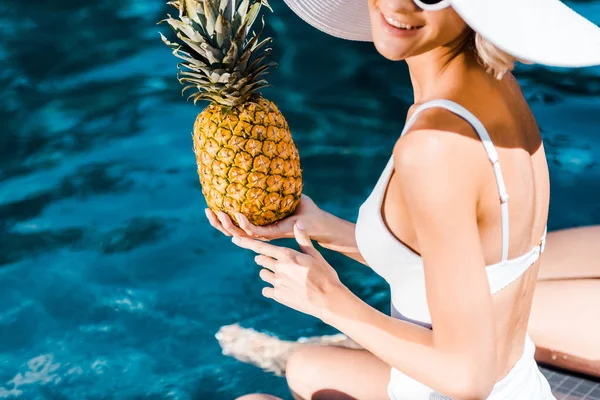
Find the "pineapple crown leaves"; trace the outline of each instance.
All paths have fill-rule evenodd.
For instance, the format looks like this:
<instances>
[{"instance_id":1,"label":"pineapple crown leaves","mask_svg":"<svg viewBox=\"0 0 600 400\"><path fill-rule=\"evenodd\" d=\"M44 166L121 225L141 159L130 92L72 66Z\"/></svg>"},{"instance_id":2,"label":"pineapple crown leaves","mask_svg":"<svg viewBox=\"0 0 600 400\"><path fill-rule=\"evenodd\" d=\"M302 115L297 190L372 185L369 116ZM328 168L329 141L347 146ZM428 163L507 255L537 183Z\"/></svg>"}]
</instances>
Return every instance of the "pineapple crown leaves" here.
<instances>
[{"instance_id":1,"label":"pineapple crown leaves","mask_svg":"<svg viewBox=\"0 0 600 400\"><path fill-rule=\"evenodd\" d=\"M276 63L265 61L271 55L272 49L264 46L272 40L268 38L258 41L265 24L263 17L260 32L249 35L250 29L256 20L263 5L272 11L267 0L242 0L236 10L234 0L174 0L166 3L178 9L178 16L174 18L169 13L167 18L159 23L168 22L179 40L171 43L161 32L162 41L171 48L174 55L182 60L178 65L178 80L184 86L182 94L190 90L195 90L187 99L214 101L224 106L235 106L244 102L254 93L269 84L263 78Z\"/></svg>"}]
</instances>

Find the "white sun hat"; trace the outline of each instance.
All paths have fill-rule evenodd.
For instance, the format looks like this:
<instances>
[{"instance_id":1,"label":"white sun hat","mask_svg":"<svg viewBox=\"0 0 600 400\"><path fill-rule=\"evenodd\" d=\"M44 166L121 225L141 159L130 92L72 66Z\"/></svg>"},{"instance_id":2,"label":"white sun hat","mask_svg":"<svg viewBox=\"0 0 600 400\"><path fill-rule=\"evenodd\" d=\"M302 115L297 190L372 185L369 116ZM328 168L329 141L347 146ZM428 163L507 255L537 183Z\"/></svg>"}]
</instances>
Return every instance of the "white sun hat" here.
<instances>
[{"instance_id":1,"label":"white sun hat","mask_svg":"<svg viewBox=\"0 0 600 400\"><path fill-rule=\"evenodd\" d=\"M521 60L558 67L578 67L600 65L600 28L558 0L444 0L456 11L471 28L499 48ZM285 0L289 7L301 18L316 28L329 34L340 38L359 41L372 41L368 4L368 0Z\"/></svg>"}]
</instances>

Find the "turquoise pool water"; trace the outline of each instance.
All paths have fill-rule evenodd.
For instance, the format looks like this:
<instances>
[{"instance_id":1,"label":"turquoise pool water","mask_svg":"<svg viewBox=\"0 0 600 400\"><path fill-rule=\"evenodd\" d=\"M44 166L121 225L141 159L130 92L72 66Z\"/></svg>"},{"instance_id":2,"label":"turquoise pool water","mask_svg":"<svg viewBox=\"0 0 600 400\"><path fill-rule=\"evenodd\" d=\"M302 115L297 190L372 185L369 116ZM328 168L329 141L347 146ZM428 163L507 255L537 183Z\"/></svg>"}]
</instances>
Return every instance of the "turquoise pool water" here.
<instances>
[{"instance_id":1,"label":"turquoise pool water","mask_svg":"<svg viewBox=\"0 0 600 400\"><path fill-rule=\"evenodd\" d=\"M286 397L285 381L221 355L214 335L220 326L236 322L288 338L331 331L323 324L263 299L260 294L261 282L251 256L237 249L207 224L189 135L198 109L183 99L175 75L176 60L159 40L156 22L168 12L161 2L100 0L94 2L5 0L0 5L0 141L0 399L230 399L247 392L260 390ZM306 191L321 207L351 221L387 160L391 146L401 128L412 95L405 66L383 60L370 45L339 41L307 27L278 0L272 2L276 14L268 16L268 33L274 37L274 55L280 66L270 75L273 86L263 93L277 103L287 117L302 158ZM543 131L552 177L550 229L600 223L600 69L564 70L527 66L516 71ZM345 282L366 301L385 310L388 300L383 281L365 268L331 253L326 254ZM568 3L600 24L600 0Z\"/></svg>"}]
</instances>

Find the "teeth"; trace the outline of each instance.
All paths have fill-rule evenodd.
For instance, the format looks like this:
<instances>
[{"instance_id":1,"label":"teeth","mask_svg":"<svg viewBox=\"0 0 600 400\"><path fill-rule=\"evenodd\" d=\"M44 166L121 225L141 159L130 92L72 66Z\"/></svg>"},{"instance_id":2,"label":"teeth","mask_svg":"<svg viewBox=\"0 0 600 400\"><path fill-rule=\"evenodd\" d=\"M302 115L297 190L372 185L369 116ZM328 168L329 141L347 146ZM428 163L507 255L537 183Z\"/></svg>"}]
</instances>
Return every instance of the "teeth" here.
<instances>
[{"instance_id":1,"label":"teeth","mask_svg":"<svg viewBox=\"0 0 600 400\"><path fill-rule=\"evenodd\" d=\"M418 26L412 26L395 20L390 17L385 17L386 21L391 25L398 28L402 29L411 30L421 28Z\"/></svg>"}]
</instances>

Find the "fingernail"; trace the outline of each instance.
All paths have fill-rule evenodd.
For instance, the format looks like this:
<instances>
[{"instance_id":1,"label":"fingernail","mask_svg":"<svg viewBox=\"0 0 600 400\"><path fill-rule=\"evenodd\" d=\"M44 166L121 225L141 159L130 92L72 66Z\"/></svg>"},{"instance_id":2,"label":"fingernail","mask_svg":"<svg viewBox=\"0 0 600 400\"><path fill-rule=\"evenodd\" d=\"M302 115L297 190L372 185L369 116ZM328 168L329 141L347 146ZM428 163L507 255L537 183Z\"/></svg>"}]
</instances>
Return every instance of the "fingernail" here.
<instances>
[{"instance_id":1,"label":"fingernail","mask_svg":"<svg viewBox=\"0 0 600 400\"><path fill-rule=\"evenodd\" d=\"M222 222L226 221L225 220L225 214L223 212L219 212L218 215L219 220Z\"/></svg>"},{"instance_id":2,"label":"fingernail","mask_svg":"<svg viewBox=\"0 0 600 400\"><path fill-rule=\"evenodd\" d=\"M233 238L232 236L232 241L234 244L239 245L241 241L239 237L234 236Z\"/></svg>"},{"instance_id":3,"label":"fingernail","mask_svg":"<svg viewBox=\"0 0 600 400\"><path fill-rule=\"evenodd\" d=\"M296 224L298 228L298 229L303 231L304 229L304 225L301 220L297 220L296 223Z\"/></svg>"},{"instance_id":4,"label":"fingernail","mask_svg":"<svg viewBox=\"0 0 600 400\"><path fill-rule=\"evenodd\" d=\"M240 213L236 213L235 216L238 223L242 220L243 215Z\"/></svg>"},{"instance_id":5,"label":"fingernail","mask_svg":"<svg viewBox=\"0 0 600 400\"><path fill-rule=\"evenodd\" d=\"M205 210L205 214L208 218L209 214L209 208L206 208Z\"/></svg>"}]
</instances>

